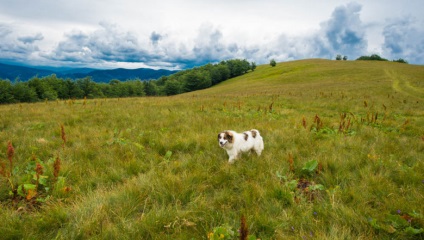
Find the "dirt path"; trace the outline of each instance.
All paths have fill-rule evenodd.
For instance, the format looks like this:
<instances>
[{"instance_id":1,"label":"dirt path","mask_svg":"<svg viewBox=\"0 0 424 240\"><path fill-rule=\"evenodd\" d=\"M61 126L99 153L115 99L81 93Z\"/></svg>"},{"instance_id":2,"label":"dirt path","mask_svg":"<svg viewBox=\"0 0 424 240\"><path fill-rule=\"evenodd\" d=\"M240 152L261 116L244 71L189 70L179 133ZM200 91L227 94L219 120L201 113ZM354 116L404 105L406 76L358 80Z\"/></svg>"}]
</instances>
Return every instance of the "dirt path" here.
<instances>
[{"instance_id":1,"label":"dirt path","mask_svg":"<svg viewBox=\"0 0 424 240\"><path fill-rule=\"evenodd\" d=\"M387 70L386 68L385 72L388 77L393 80L392 86L394 90L403 94L421 99L424 99L424 88L422 88L411 83L406 77L399 74L392 70Z\"/></svg>"}]
</instances>

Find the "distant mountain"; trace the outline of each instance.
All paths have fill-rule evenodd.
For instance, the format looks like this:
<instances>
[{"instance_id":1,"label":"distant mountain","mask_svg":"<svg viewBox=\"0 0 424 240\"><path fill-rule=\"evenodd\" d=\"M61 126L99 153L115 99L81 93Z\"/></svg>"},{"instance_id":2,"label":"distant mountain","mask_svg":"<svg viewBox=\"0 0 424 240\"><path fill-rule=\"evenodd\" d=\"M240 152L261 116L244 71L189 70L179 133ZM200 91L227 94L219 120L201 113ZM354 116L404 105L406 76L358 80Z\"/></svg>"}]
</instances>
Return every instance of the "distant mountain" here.
<instances>
[{"instance_id":1,"label":"distant mountain","mask_svg":"<svg viewBox=\"0 0 424 240\"><path fill-rule=\"evenodd\" d=\"M129 69L117 68L119 69L103 70L94 70L87 73L81 72L67 73L62 76L64 77L74 79L83 78L90 75L94 82L108 82L113 79L117 79L122 81L138 79L143 80L157 79L163 76L167 76L177 72L178 71L163 70L165 69L156 70L147 68Z\"/></svg>"},{"instance_id":2,"label":"distant mountain","mask_svg":"<svg viewBox=\"0 0 424 240\"><path fill-rule=\"evenodd\" d=\"M28 67L11 65L5 64L0 63L0 79L8 79L12 81L16 79L18 79L22 81L26 81L31 78L35 76L43 77L48 75L55 74L56 73L50 70L40 69Z\"/></svg>"},{"instance_id":3,"label":"distant mountain","mask_svg":"<svg viewBox=\"0 0 424 240\"><path fill-rule=\"evenodd\" d=\"M147 68L131 69L125 69L121 68L108 70L103 70L87 68L80 68L61 70L59 69L55 70L47 69L44 67L37 68L4 64L0 63L0 79L8 79L12 81L18 78L21 81L27 81L35 76L42 77L48 76L54 74L61 78L65 78L78 79L87 77L91 77L94 82L103 82L108 83L111 79L116 79L121 81L138 79L143 80L157 79L163 76L167 76L177 72L163 69L156 70Z\"/></svg>"},{"instance_id":4,"label":"distant mountain","mask_svg":"<svg viewBox=\"0 0 424 240\"><path fill-rule=\"evenodd\" d=\"M97 70L99 69L87 68L71 68L73 69L69 69L57 71L55 72L60 72L60 73L65 75L68 74L85 73L89 73L93 71Z\"/></svg>"}]
</instances>

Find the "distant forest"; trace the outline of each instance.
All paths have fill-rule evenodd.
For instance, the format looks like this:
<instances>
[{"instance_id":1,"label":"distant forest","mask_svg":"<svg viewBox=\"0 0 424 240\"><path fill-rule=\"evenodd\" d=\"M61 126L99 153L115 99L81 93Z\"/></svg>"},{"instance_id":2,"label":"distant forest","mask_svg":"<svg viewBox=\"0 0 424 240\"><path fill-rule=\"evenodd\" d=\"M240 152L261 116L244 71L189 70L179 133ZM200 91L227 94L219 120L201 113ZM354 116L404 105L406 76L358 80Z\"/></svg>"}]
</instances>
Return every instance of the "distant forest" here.
<instances>
[{"instance_id":1,"label":"distant forest","mask_svg":"<svg viewBox=\"0 0 424 240\"><path fill-rule=\"evenodd\" d=\"M168 76L164 76L156 80L145 81L137 80L133 80L121 81L113 78L109 83L96 83L89 77L73 80L69 78L65 79L59 78L54 74L49 76L39 78L35 76L26 82L22 82L17 80L13 83L9 80L0 79L0 104L9 103L35 102L48 100L67 99L98 98L117 98L130 97L153 96L168 96L207 88L217 84L228 79L239 76L249 71L254 71L256 67L255 63L250 63L246 60L234 59L221 62L217 64L209 64L188 70L184 70Z\"/></svg>"}]
</instances>

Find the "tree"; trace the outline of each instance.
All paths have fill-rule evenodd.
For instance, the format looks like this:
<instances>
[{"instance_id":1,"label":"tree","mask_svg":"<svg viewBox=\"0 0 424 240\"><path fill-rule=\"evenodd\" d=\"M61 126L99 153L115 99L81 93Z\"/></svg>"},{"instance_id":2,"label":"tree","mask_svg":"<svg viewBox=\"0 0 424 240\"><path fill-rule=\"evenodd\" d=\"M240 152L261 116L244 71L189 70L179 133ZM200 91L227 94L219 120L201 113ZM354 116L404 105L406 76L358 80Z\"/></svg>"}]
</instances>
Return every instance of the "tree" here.
<instances>
[{"instance_id":1,"label":"tree","mask_svg":"<svg viewBox=\"0 0 424 240\"><path fill-rule=\"evenodd\" d=\"M99 87L95 82L91 80L91 77L84 77L86 78L78 79L76 82L77 86L81 89L83 93L83 97L92 98L98 97L102 97L103 95L99 88Z\"/></svg>"},{"instance_id":2,"label":"tree","mask_svg":"<svg viewBox=\"0 0 424 240\"><path fill-rule=\"evenodd\" d=\"M388 61L387 59L383 58L382 59L379 55L375 54L370 55L372 56L362 56L356 59L357 60L368 60L383 61Z\"/></svg>"},{"instance_id":3,"label":"tree","mask_svg":"<svg viewBox=\"0 0 424 240\"><path fill-rule=\"evenodd\" d=\"M27 83L30 88L34 89L37 95L37 98L41 100L47 99L48 100L53 100L57 99L57 91L54 90L52 85L47 81L47 78L43 78L33 77Z\"/></svg>"},{"instance_id":4,"label":"tree","mask_svg":"<svg viewBox=\"0 0 424 240\"><path fill-rule=\"evenodd\" d=\"M275 67L277 63L275 63L277 62L273 59L270 60L270 65L271 67Z\"/></svg>"},{"instance_id":5,"label":"tree","mask_svg":"<svg viewBox=\"0 0 424 240\"><path fill-rule=\"evenodd\" d=\"M50 91L54 91L55 93L55 97L54 99L58 98L63 99L67 99L64 96L67 90L66 89L65 81L63 79L59 78L57 78L56 74L53 74L42 78L42 80L44 84L49 86ZM49 98L47 99L52 99L49 97L45 97L44 99Z\"/></svg>"},{"instance_id":6,"label":"tree","mask_svg":"<svg viewBox=\"0 0 424 240\"><path fill-rule=\"evenodd\" d=\"M409 63L405 60L401 58L397 59L399 60L393 60L393 62L404 63L408 64Z\"/></svg>"},{"instance_id":7,"label":"tree","mask_svg":"<svg viewBox=\"0 0 424 240\"><path fill-rule=\"evenodd\" d=\"M110 87L109 92L109 97L123 97L126 95L126 91L125 87L121 82L120 80L116 79L111 79L109 83Z\"/></svg>"},{"instance_id":8,"label":"tree","mask_svg":"<svg viewBox=\"0 0 424 240\"><path fill-rule=\"evenodd\" d=\"M207 88L211 86L212 84L210 73L205 70L192 70L185 74L183 78L184 86L184 90L188 92Z\"/></svg>"},{"instance_id":9,"label":"tree","mask_svg":"<svg viewBox=\"0 0 424 240\"><path fill-rule=\"evenodd\" d=\"M251 62L251 66L250 64L251 68L251 71L254 71L256 68L256 63L255 62Z\"/></svg>"},{"instance_id":10,"label":"tree","mask_svg":"<svg viewBox=\"0 0 424 240\"><path fill-rule=\"evenodd\" d=\"M349 58L345 55L344 57L343 57L344 62L345 61Z\"/></svg>"},{"instance_id":11,"label":"tree","mask_svg":"<svg viewBox=\"0 0 424 240\"><path fill-rule=\"evenodd\" d=\"M169 96L171 95L175 95L181 93L182 89L181 83L176 80L170 80L165 83L165 89L164 87L165 94Z\"/></svg>"},{"instance_id":12,"label":"tree","mask_svg":"<svg viewBox=\"0 0 424 240\"><path fill-rule=\"evenodd\" d=\"M225 64L220 64L213 66L210 70L211 79L212 81L212 85L214 85L226 80L230 78L230 71L227 65Z\"/></svg>"},{"instance_id":13,"label":"tree","mask_svg":"<svg viewBox=\"0 0 424 240\"><path fill-rule=\"evenodd\" d=\"M158 89L154 81L145 81L143 82L144 88L144 89L146 96L154 96L158 95Z\"/></svg>"},{"instance_id":14,"label":"tree","mask_svg":"<svg viewBox=\"0 0 424 240\"><path fill-rule=\"evenodd\" d=\"M18 102L36 102L39 100L37 96L37 94L34 89L29 87L26 83L22 82L18 82L14 84L12 92L13 92L14 99Z\"/></svg>"},{"instance_id":15,"label":"tree","mask_svg":"<svg viewBox=\"0 0 424 240\"><path fill-rule=\"evenodd\" d=\"M230 71L230 76L233 77L239 76L245 73L249 70L250 70L250 64L247 60L233 59L235 60L230 60L226 61L226 63Z\"/></svg>"},{"instance_id":16,"label":"tree","mask_svg":"<svg viewBox=\"0 0 424 240\"><path fill-rule=\"evenodd\" d=\"M131 96L137 96L142 97L140 96L145 96L144 86L141 80L137 79L139 80L134 80L128 81L125 83L129 85L129 92Z\"/></svg>"},{"instance_id":17,"label":"tree","mask_svg":"<svg viewBox=\"0 0 424 240\"><path fill-rule=\"evenodd\" d=\"M342 57L339 53L336 57L336 60L342 60Z\"/></svg>"},{"instance_id":18,"label":"tree","mask_svg":"<svg viewBox=\"0 0 424 240\"><path fill-rule=\"evenodd\" d=\"M70 79L66 79L64 82L64 88L65 90L62 98L65 99L79 98L83 98L84 94L84 93L79 87L76 83L76 82Z\"/></svg>"},{"instance_id":19,"label":"tree","mask_svg":"<svg viewBox=\"0 0 424 240\"><path fill-rule=\"evenodd\" d=\"M14 98L12 90L13 90L13 87L10 81L8 80L1 80L0 78L0 104L5 103L12 103L14 102Z\"/></svg>"}]
</instances>

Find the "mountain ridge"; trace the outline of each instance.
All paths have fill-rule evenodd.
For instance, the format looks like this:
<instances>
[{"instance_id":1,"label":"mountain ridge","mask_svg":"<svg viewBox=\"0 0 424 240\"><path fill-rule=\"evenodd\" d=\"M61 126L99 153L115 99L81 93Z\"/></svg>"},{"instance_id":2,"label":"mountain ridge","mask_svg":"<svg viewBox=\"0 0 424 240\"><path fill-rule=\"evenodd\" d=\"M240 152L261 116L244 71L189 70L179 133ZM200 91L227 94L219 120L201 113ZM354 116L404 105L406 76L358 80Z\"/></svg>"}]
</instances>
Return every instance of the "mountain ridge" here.
<instances>
[{"instance_id":1,"label":"mountain ridge","mask_svg":"<svg viewBox=\"0 0 424 240\"><path fill-rule=\"evenodd\" d=\"M11 64L0 63L0 79L4 80L8 79L12 81L16 79L20 81L27 81L34 77L45 77L54 74L58 77L62 78L81 79L79 78L91 77L94 82L102 83L107 83L111 80L116 79L122 81L138 79L143 80L148 80L157 79L163 76L167 76L175 73L179 71L173 70L159 69L157 70L148 68L126 69L124 68L108 69L79 68L62 70L50 70L43 67L34 67L13 65Z\"/></svg>"}]
</instances>

